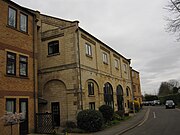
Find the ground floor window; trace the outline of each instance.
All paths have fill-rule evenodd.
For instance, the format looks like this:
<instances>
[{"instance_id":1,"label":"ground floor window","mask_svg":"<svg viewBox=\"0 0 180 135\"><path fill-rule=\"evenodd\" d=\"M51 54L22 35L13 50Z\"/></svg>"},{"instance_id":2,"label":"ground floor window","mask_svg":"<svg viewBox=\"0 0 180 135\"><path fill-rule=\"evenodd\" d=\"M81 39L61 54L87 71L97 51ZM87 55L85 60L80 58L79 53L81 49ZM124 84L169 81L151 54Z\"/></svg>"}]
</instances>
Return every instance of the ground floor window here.
<instances>
[{"instance_id":1,"label":"ground floor window","mask_svg":"<svg viewBox=\"0 0 180 135\"><path fill-rule=\"evenodd\" d=\"M89 105L89 109L95 110L95 102L90 102Z\"/></svg>"},{"instance_id":2,"label":"ground floor window","mask_svg":"<svg viewBox=\"0 0 180 135\"><path fill-rule=\"evenodd\" d=\"M15 113L16 111L16 99L9 98L7 99L6 100L6 111L8 112Z\"/></svg>"}]
</instances>

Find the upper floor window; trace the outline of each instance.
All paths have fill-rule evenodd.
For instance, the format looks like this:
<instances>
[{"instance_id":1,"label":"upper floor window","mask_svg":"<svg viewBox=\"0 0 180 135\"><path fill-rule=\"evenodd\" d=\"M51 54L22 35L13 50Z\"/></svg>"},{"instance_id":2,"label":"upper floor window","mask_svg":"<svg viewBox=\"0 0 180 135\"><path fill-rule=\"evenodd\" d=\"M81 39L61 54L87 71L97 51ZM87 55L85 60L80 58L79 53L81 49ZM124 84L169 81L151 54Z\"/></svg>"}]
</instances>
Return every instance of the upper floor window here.
<instances>
[{"instance_id":1,"label":"upper floor window","mask_svg":"<svg viewBox=\"0 0 180 135\"><path fill-rule=\"evenodd\" d=\"M15 113L16 111L16 100L14 99L6 99L6 111L11 113Z\"/></svg>"},{"instance_id":2,"label":"upper floor window","mask_svg":"<svg viewBox=\"0 0 180 135\"><path fill-rule=\"evenodd\" d=\"M16 75L16 54L8 52L7 55L7 60L6 71L7 69L6 73L12 75Z\"/></svg>"},{"instance_id":3,"label":"upper floor window","mask_svg":"<svg viewBox=\"0 0 180 135\"><path fill-rule=\"evenodd\" d=\"M105 53L103 53L103 62L106 64L108 64L108 55Z\"/></svg>"},{"instance_id":4,"label":"upper floor window","mask_svg":"<svg viewBox=\"0 0 180 135\"><path fill-rule=\"evenodd\" d=\"M8 25L13 27L16 28L17 22L17 11L14 9L10 7L9 6L8 19Z\"/></svg>"},{"instance_id":5,"label":"upper floor window","mask_svg":"<svg viewBox=\"0 0 180 135\"><path fill-rule=\"evenodd\" d=\"M94 95L94 83L90 82L88 82L88 94L90 95Z\"/></svg>"},{"instance_id":6,"label":"upper floor window","mask_svg":"<svg viewBox=\"0 0 180 135\"><path fill-rule=\"evenodd\" d=\"M132 77L135 77L135 74L133 70L132 73Z\"/></svg>"},{"instance_id":7,"label":"upper floor window","mask_svg":"<svg viewBox=\"0 0 180 135\"><path fill-rule=\"evenodd\" d=\"M91 56L92 56L92 50L91 45L90 45L86 43L85 45L86 47L86 55Z\"/></svg>"},{"instance_id":8,"label":"upper floor window","mask_svg":"<svg viewBox=\"0 0 180 135\"><path fill-rule=\"evenodd\" d=\"M20 76L28 76L28 57L25 56L21 56L20 54L19 61L19 66L20 64L19 69L20 67L19 72Z\"/></svg>"},{"instance_id":9,"label":"upper floor window","mask_svg":"<svg viewBox=\"0 0 180 135\"><path fill-rule=\"evenodd\" d=\"M50 55L59 53L59 41L51 41L53 42L49 42L48 45L48 55Z\"/></svg>"},{"instance_id":10,"label":"upper floor window","mask_svg":"<svg viewBox=\"0 0 180 135\"><path fill-rule=\"evenodd\" d=\"M115 61L115 68L117 68L118 70L119 66L119 63L117 59L115 59L114 63Z\"/></svg>"},{"instance_id":11,"label":"upper floor window","mask_svg":"<svg viewBox=\"0 0 180 135\"><path fill-rule=\"evenodd\" d=\"M20 13L20 30L24 32L27 32L28 22L27 24L28 20L28 16L24 14Z\"/></svg>"},{"instance_id":12,"label":"upper floor window","mask_svg":"<svg viewBox=\"0 0 180 135\"><path fill-rule=\"evenodd\" d=\"M127 73L127 64L124 64L124 73Z\"/></svg>"}]
</instances>

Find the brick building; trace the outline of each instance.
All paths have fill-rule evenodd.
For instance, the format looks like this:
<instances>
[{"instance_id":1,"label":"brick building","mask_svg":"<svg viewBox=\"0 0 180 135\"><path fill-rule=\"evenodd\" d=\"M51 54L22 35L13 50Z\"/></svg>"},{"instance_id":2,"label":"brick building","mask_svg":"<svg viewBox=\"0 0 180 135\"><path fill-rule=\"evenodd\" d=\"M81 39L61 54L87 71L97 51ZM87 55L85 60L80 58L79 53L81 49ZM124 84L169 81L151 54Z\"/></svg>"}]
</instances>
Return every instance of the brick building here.
<instances>
[{"instance_id":1,"label":"brick building","mask_svg":"<svg viewBox=\"0 0 180 135\"><path fill-rule=\"evenodd\" d=\"M15 135L19 133L21 134L34 131L34 117L36 112L40 112L44 113L49 112L54 114L55 126L63 126L66 121L74 121L79 111L83 109L98 109L101 105L106 104L112 107L115 111L124 109L127 114L129 111L130 103L133 98L132 88L136 84L135 80L132 86L132 74L130 64L131 61L80 27L78 21L69 21L41 14L39 12L27 9L18 5L11 1L7 0L2 0L0 3L0 72L0 109L2 110L0 113L0 117L7 112L24 112L26 118L24 122L19 125L14 125L13 130ZM5 126L0 120L0 130L5 134L9 134L10 131L8 126Z\"/></svg>"},{"instance_id":2,"label":"brick building","mask_svg":"<svg viewBox=\"0 0 180 135\"><path fill-rule=\"evenodd\" d=\"M18 112L23 112L24 121L20 124L13 125L13 135L21 135L30 132L34 131L34 115L36 111L36 105L37 83L37 74L36 70L37 70L36 66L37 60L35 56L36 42L36 29L35 16L24 8L9 0L0 0L0 111L0 118L7 112L11 112L13 113ZM10 134L11 130L10 131L10 126L4 126L3 121L0 121L0 134L6 135Z\"/></svg>"},{"instance_id":3,"label":"brick building","mask_svg":"<svg viewBox=\"0 0 180 135\"><path fill-rule=\"evenodd\" d=\"M132 72L132 87L134 99L138 101L141 105L142 103L142 95L141 91L140 78L139 72L133 69L131 70Z\"/></svg>"},{"instance_id":4,"label":"brick building","mask_svg":"<svg viewBox=\"0 0 180 135\"><path fill-rule=\"evenodd\" d=\"M130 60L126 58L95 37L83 29L79 27L79 21L70 21L64 20L41 14L38 15L38 17L40 30L39 37L41 37L41 41L38 46L39 53L38 62L38 67L39 95L40 99L39 106L39 112L53 112L57 114L55 117L57 126L62 125L69 120L75 120L77 114L79 110L84 109L98 109L101 105L105 104L109 105L113 107L115 111L124 109L127 113L129 110L129 105L132 98L132 94L130 68ZM46 101L48 102L42 102L42 100Z\"/></svg>"}]
</instances>

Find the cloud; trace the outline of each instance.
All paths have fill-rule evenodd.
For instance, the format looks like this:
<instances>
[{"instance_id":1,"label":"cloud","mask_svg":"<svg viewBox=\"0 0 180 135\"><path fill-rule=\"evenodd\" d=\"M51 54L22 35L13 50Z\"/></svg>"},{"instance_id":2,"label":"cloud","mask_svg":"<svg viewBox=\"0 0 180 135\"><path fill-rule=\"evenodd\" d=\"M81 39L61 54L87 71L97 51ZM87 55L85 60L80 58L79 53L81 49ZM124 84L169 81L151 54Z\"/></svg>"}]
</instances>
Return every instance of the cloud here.
<instances>
[{"instance_id":1,"label":"cloud","mask_svg":"<svg viewBox=\"0 0 180 135\"><path fill-rule=\"evenodd\" d=\"M47 0L40 1L34 0L13 0L16 2L30 8L40 10L42 13L65 19L70 20L80 20L80 26L93 35L111 47L116 50L121 54L126 57L132 59L132 67L140 72L141 80L142 91L148 93L154 93L154 91L157 91L162 81L167 81L171 79L180 79L180 71L179 73L180 61L179 52L180 48L179 43L175 42L175 37L165 32L165 26L167 22L164 19L168 14L164 7L169 3L164 0L153 0L149 1L145 0L137 0L139 1L131 0L115 0L111 1L107 0L52 0L51 1Z\"/></svg>"}]
</instances>

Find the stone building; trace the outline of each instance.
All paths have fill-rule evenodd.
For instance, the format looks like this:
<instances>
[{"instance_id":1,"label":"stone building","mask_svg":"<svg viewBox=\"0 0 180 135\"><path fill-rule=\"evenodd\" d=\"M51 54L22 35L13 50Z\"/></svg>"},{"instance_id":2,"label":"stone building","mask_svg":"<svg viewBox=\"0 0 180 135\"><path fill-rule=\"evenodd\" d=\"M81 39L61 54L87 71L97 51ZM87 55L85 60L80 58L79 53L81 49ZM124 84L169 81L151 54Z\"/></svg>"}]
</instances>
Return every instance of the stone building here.
<instances>
[{"instance_id":1,"label":"stone building","mask_svg":"<svg viewBox=\"0 0 180 135\"><path fill-rule=\"evenodd\" d=\"M35 48L36 50L36 37L37 33L35 28L36 28L35 18L34 14L33 14L24 8L9 0L0 0L0 111L0 118L7 112L15 113L16 112L22 112L24 120L22 123L18 124L12 126L13 135L21 135L30 132L34 131L34 115L36 111L36 105L37 83L37 74L36 70L37 70L36 64L37 62ZM0 120L0 134L5 135L9 135L11 131L10 126L5 126L2 120Z\"/></svg>"},{"instance_id":2,"label":"stone building","mask_svg":"<svg viewBox=\"0 0 180 135\"><path fill-rule=\"evenodd\" d=\"M139 72L133 69L131 70L132 72L132 87L134 99L138 101L141 105L142 103L142 95L141 91L140 78Z\"/></svg>"},{"instance_id":3,"label":"stone building","mask_svg":"<svg viewBox=\"0 0 180 135\"><path fill-rule=\"evenodd\" d=\"M130 101L132 101L132 89L130 69L130 59L126 58L98 39L80 27L78 21L69 21L45 15L37 13L38 19L38 25L40 29L39 37L41 40L38 44L38 63L39 99L39 112L53 112L55 121L57 126L62 125L67 121L75 120L78 111L85 109L98 109L101 105L106 104L113 107L115 111L124 109L128 114Z\"/></svg>"}]
</instances>

